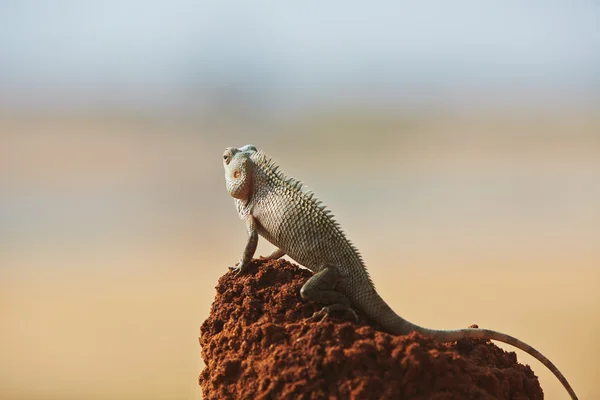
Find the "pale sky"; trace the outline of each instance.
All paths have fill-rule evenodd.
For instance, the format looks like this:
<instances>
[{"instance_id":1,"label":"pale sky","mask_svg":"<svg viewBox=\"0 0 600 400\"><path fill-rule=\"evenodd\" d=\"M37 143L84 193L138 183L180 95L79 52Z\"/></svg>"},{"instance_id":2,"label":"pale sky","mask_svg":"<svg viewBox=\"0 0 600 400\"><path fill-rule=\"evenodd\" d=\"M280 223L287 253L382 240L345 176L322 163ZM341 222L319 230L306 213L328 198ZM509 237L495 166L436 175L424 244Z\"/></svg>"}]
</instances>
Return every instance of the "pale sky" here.
<instances>
[{"instance_id":1,"label":"pale sky","mask_svg":"<svg viewBox=\"0 0 600 400\"><path fill-rule=\"evenodd\" d=\"M359 3L344 1L317 2L235 1L145 1L139 0L41 1L4 1L0 7L0 100L4 102L53 101L81 99L92 102L112 97L132 102L154 97L162 99L196 97L216 90L249 91L251 96L273 96L290 100L326 97L328 92L350 91L371 92L403 97L423 92L518 89L546 94L548 90L563 90L589 95L597 94L600 88L600 4L592 1L443 1Z\"/></svg>"}]
</instances>

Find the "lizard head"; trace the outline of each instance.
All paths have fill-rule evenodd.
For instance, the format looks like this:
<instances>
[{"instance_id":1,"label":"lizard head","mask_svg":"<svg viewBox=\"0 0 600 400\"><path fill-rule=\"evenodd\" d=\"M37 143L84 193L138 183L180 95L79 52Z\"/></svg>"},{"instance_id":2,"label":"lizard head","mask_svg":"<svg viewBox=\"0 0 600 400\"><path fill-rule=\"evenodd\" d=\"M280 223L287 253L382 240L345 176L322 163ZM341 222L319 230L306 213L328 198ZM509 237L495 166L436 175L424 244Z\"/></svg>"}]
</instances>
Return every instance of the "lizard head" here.
<instances>
[{"instance_id":1,"label":"lizard head","mask_svg":"<svg viewBox=\"0 0 600 400\"><path fill-rule=\"evenodd\" d=\"M238 149L233 147L227 148L223 154L223 164L225 171L226 186L229 193L232 197L243 200L247 200L251 196L252 186L252 160L250 160L250 155L258 150L252 145L246 145Z\"/></svg>"}]
</instances>

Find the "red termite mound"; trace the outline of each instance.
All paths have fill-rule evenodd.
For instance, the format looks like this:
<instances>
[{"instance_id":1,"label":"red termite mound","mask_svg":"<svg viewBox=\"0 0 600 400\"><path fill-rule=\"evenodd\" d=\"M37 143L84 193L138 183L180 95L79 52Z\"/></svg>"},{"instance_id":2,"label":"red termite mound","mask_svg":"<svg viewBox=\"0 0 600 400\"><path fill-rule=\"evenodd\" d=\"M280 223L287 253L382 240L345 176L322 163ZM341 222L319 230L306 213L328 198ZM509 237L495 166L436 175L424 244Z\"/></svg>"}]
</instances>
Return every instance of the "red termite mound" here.
<instances>
[{"instance_id":1,"label":"red termite mound","mask_svg":"<svg viewBox=\"0 0 600 400\"><path fill-rule=\"evenodd\" d=\"M234 272L229 272L219 279L216 297L207 320L202 324L200 340L205 367L198 379L205 399L278 399L282 398L315 399L333 398L352 399L543 399L543 394L536 376L529 367L517 363L515 353L502 350L493 344L482 340L463 340L456 343L440 343L415 333L405 336L396 336L376 330L359 312L360 321L356 323L346 315L334 315L322 322L307 320L321 305L302 301L299 294L302 285L312 274L284 260L268 261L254 260L248 271L236 276Z\"/></svg>"}]
</instances>

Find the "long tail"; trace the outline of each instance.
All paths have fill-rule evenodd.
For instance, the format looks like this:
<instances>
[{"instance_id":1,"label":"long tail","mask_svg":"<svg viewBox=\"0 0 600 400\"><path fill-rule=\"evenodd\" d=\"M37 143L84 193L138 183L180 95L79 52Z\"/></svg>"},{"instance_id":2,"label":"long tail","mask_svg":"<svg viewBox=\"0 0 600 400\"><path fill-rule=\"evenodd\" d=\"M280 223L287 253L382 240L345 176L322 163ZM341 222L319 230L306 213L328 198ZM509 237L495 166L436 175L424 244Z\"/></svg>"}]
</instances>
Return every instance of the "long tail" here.
<instances>
[{"instance_id":1,"label":"long tail","mask_svg":"<svg viewBox=\"0 0 600 400\"><path fill-rule=\"evenodd\" d=\"M426 336L429 336L441 342L450 342L465 338L492 340L496 340L505 343L509 344L529 354L538 360L548 368L559 380L569 394L572 400L577 400L578 398L568 381L555 365L546 357L536 349L524 342L512 336L499 332L493 330L477 328L470 328L454 330L434 330L414 325L416 331Z\"/></svg>"},{"instance_id":2,"label":"long tail","mask_svg":"<svg viewBox=\"0 0 600 400\"><path fill-rule=\"evenodd\" d=\"M372 305L377 304L374 308L374 319L386 330L394 334L405 335L414 331L430 337L441 342L451 342L467 338L476 339L495 340L509 344L529 354L538 360L543 364L557 377L569 394L572 400L579 400L568 381L553 363L541 353L531 346L516 338L506 334L492 330L477 328L470 328L454 330L437 330L425 328L414 324L404 319L397 314L381 299L377 293L373 291L372 295L366 297L367 301Z\"/></svg>"}]
</instances>

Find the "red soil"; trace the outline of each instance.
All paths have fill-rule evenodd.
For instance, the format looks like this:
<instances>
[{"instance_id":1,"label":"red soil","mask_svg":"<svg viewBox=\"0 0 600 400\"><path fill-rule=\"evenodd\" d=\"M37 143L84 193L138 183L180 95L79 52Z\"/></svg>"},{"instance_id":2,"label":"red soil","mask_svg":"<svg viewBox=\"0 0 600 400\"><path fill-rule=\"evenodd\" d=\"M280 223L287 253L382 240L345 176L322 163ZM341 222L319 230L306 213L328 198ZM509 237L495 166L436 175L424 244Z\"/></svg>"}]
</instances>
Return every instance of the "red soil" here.
<instances>
[{"instance_id":1,"label":"red soil","mask_svg":"<svg viewBox=\"0 0 600 400\"><path fill-rule=\"evenodd\" d=\"M529 367L517 363L515 353L504 351L491 343L480 340L465 340L449 344L439 343L415 333L405 336L395 336L376 330L359 312L360 320L357 324L344 315L334 315L321 323L306 320L321 306L302 301L299 294L301 286L311 275L310 271L302 269L284 260L270 261L255 260L247 272L238 276L229 272L219 279L216 297L207 320L202 324L200 342L205 366L199 377L204 399L273 399L288 398L309 399L340 398L347 399L543 399L543 394L536 376Z\"/></svg>"}]
</instances>

